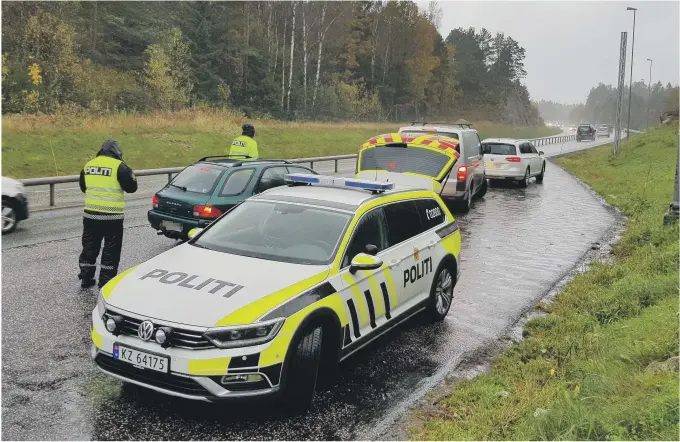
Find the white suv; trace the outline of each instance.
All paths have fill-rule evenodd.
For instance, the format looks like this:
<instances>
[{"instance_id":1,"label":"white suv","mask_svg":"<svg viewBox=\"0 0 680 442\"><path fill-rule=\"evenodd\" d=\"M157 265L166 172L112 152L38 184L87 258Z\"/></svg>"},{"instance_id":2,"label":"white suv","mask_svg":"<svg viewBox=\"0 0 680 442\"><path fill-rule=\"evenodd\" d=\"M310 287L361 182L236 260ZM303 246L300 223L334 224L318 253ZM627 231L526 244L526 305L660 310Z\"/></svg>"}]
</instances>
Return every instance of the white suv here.
<instances>
[{"instance_id":1,"label":"white suv","mask_svg":"<svg viewBox=\"0 0 680 442\"><path fill-rule=\"evenodd\" d=\"M495 138L489 138L482 141L482 150L484 157L486 177L491 181L498 180L515 180L523 187L527 187L531 177L536 177L536 183L543 183L546 162L543 151L537 151L535 147L530 141L522 140Z\"/></svg>"},{"instance_id":2,"label":"white suv","mask_svg":"<svg viewBox=\"0 0 680 442\"><path fill-rule=\"evenodd\" d=\"M481 142L477 131L471 128L469 123L452 124L442 123L412 122L410 126L400 128L398 133L425 134L435 134L452 138L458 140L460 159L454 164L452 169L442 180L442 189L439 195L446 201L453 201L459 203L464 212L469 211L473 198L479 198L485 195L487 191L487 182L485 178L485 169L482 159Z\"/></svg>"}]
</instances>

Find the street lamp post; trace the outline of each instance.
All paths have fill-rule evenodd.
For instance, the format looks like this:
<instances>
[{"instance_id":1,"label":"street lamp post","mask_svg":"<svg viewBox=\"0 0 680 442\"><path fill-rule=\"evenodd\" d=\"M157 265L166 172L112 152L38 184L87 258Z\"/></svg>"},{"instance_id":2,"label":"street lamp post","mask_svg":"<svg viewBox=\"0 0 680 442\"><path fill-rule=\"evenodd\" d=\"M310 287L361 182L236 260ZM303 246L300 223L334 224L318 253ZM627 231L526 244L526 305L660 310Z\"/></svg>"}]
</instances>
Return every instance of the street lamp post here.
<instances>
[{"instance_id":1,"label":"street lamp post","mask_svg":"<svg viewBox=\"0 0 680 442\"><path fill-rule=\"evenodd\" d=\"M632 7L627 7L627 10L632 10L634 14L633 33L632 37L631 56L631 70L630 74L629 95L629 104L627 126L627 133L630 133L630 122L631 112L632 90L633 63L634 61L633 57L634 55L634 43L635 29L636 13L637 9Z\"/></svg>"},{"instance_id":2,"label":"street lamp post","mask_svg":"<svg viewBox=\"0 0 680 442\"><path fill-rule=\"evenodd\" d=\"M648 128L650 124L649 122L649 118L651 110L651 96L652 68L653 60L648 58L647 61L651 62L650 63L649 81L648 90L648 101L647 122L647 126Z\"/></svg>"}]
</instances>

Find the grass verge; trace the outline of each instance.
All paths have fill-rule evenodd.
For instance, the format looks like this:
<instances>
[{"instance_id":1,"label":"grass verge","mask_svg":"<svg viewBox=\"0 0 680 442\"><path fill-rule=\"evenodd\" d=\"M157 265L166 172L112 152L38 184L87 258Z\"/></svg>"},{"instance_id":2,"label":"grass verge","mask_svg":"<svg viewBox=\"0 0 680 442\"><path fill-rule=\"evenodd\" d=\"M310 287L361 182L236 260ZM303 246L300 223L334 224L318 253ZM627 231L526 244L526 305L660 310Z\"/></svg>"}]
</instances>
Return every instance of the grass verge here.
<instances>
[{"instance_id":1,"label":"grass verge","mask_svg":"<svg viewBox=\"0 0 680 442\"><path fill-rule=\"evenodd\" d=\"M228 111L188 110L179 112L148 115L82 116L24 116L18 115L4 116L2 123L2 176L22 178L77 174L84 163L93 157L103 142L110 138L117 140L123 148L126 162L134 169L145 169L186 165L203 156L223 154L235 136L240 135L241 117ZM271 158L296 158L355 153L359 145L374 135L398 130L399 124L373 123L334 123L254 121L260 156ZM482 139L490 136L525 138L541 137L555 134L555 129L547 127L531 127L521 128L482 122L474 125Z\"/></svg>"},{"instance_id":2,"label":"grass verge","mask_svg":"<svg viewBox=\"0 0 680 442\"><path fill-rule=\"evenodd\" d=\"M658 128L624 142L619 157L614 157L609 146L561 158L560 165L577 176L629 217L625 233L613 249L614 263L598 263L569 283L553 303L542 307L548 314L529 321L525 328L525 339L507 350L496 360L491 371L457 385L452 393L441 400L435 410L419 417L420 422L409 430L413 439L442 440L678 440L679 395L678 390L678 226L663 226L663 217L671 198L678 151L677 125Z\"/></svg>"}]
</instances>

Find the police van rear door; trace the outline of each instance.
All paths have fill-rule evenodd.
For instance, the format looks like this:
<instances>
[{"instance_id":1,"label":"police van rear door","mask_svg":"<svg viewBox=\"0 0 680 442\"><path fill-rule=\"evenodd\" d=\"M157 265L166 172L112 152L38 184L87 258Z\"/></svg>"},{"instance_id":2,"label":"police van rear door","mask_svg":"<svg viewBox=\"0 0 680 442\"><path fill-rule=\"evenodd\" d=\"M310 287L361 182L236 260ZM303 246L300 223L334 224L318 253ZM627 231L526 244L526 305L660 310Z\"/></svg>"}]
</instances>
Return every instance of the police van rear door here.
<instances>
[{"instance_id":1,"label":"police van rear door","mask_svg":"<svg viewBox=\"0 0 680 442\"><path fill-rule=\"evenodd\" d=\"M433 148L415 147L401 143L382 146L378 146L364 149L360 152L358 160L358 178L371 178L381 180L381 175L385 178L390 178L389 174L404 174L422 177L439 182L443 180L456 161L455 153Z\"/></svg>"}]
</instances>

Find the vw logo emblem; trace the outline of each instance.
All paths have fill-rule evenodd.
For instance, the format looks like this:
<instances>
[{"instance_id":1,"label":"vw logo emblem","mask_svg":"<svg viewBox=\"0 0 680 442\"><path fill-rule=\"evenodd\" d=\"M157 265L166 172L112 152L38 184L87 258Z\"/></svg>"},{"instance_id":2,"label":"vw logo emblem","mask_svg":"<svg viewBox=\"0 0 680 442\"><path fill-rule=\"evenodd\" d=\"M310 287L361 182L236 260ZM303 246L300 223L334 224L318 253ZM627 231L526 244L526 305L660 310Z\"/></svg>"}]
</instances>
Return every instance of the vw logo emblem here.
<instances>
[{"instance_id":1,"label":"vw logo emblem","mask_svg":"<svg viewBox=\"0 0 680 442\"><path fill-rule=\"evenodd\" d=\"M151 321L146 320L142 322L139 326L138 330L138 334L139 338L145 341L149 341L153 336L154 326Z\"/></svg>"}]
</instances>

